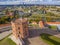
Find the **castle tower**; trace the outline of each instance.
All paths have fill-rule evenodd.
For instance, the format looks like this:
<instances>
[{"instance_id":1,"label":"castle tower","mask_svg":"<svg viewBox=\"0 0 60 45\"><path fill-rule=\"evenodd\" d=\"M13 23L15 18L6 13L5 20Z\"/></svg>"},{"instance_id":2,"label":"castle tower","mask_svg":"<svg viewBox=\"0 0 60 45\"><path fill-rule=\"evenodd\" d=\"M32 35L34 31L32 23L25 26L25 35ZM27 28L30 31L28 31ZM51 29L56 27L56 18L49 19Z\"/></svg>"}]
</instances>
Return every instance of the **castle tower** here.
<instances>
[{"instance_id":1,"label":"castle tower","mask_svg":"<svg viewBox=\"0 0 60 45\"><path fill-rule=\"evenodd\" d=\"M28 22L26 18L21 18L14 20L11 22L12 26L12 31L13 35L17 38L21 38L22 39L27 38L29 34L28 33Z\"/></svg>"},{"instance_id":2,"label":"castle tower","mask_svg":"<svg viewBox=\"0 0 60 45\"><path fill-rule=\"evenodd\" d=\"M39 22L39 27L42 28L44 28L44 22L42 21Z\"/></svg>"}]
</instances>

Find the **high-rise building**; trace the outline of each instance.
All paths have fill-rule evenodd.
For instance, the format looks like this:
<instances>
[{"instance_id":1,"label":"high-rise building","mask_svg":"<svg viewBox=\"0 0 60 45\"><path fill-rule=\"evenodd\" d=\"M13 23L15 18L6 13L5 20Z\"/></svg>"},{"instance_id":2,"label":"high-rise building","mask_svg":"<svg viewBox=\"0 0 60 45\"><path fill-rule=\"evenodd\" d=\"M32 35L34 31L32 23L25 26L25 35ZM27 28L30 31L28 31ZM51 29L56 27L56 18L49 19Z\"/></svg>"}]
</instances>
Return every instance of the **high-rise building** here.
<instances>
[{"instance_id":1,"label":"high-rise building","mask_svg":"<svg viewBox=\"0 0 60 45\"><path fill-rule=\"evenodd\" d=\"M29 34L28 31L28 20L25 18L18 18L20 19L15 19L11 22L12 26L12 31L13 35L17 38L21 38L22 39L27 38Z\"/></svg>"}]
</instances>

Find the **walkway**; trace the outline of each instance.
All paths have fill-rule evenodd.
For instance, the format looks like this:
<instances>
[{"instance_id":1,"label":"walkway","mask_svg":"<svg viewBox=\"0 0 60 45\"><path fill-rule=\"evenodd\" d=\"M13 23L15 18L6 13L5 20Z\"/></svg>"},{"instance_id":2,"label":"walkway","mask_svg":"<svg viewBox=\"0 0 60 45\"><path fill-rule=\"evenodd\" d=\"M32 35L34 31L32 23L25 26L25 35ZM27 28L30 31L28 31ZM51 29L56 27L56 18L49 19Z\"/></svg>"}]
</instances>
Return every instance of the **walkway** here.
<instances>
[{"instance_id":1,"label":"walkway","mask_svg":"<svg viewBox=\"0 0 60 45\"><path fill-rule=\"evenodd\" d=\"M7 36L12 33L11 29L10 31L7 31L0 33L0 40L1 40Z\"/></svg>"},{"instance_id":2,"label":"walkway","mask_svg":"<svg viewBox=\"0 0 60 45\"><path fill-rule=\"evenodd\" d=\"M44 33L50 34L59 38L60 38L60 32L57 31L57 30L45 29L47 30L42 30L43 34Z\"/></svg>"},{"instance_id":3,"label":"walkway","mask_svg":"<svg viewBox=\"0 0 60 45\"><path fill-rule=\"evenodd\" d=\"M46 28L48 29L32 29L28 32L30 32L30 36L31 36L35 37L40 35L42 33L47 33L55 36L60 38L60 32L57 31L59 30L53 30Z\"/></svg>"},{"instance_id":4,"label":"walkway","mask_svg":"<svg viewBox=\"0 0 60 45\"><path fill-rule=\"evenodd\" d=\"M30 43L29 45L47 45L47 44L43 42L40 38L41 37L33 37L35 38L30 38L28 39Z\"/></svg>"}]
</instances>

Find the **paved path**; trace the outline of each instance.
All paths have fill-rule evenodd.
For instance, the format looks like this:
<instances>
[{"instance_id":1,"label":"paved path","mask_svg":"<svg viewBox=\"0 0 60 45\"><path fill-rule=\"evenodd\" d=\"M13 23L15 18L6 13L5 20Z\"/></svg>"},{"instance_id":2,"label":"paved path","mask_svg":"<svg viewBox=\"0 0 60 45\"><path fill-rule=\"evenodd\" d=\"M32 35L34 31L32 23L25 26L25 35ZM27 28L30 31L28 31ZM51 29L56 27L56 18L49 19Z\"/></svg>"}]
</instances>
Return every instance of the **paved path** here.
<instances>
[{"instance_id":1,"label":"paved path","mask_svg":"<svg viewBox=\"0 0 60 45\"><path fill-rule=\"evenodd\" d=\"M0 40L1 40L10 34L11 34L12 31L10 30L11 31L7 31L0 33Z\"/></svg>"},{"instance_id":2,"label":"paved path","mask_svg":"<svg viewBox=\"0 0 60 45\"><path fill-rule=\"evenodd\" d=\"M7 31L12 30L11 26L3 26L5 27L0 27L0 33Z\"/></svg>"},{"instance_id":3,"label":"paved path","mask_svg":"<svg viewBox=\"0 0 60 45\"><path fill-rule=\"evenodd\" d=\"M44 33L50 34L59 38L60 38L60 32L56 31L58 30L53 30L47 29L46 30L42 30L43 34Z\"/></svg>"},{"instance_id":4,"label":"paved path","mask_svg":"<svg viewBox=\"0 0 60 45\"><path fill-rule=\"evenodd\" d=\"M29 45L48 45L39 38L41 37L33 37L35 38L30 38L28 39L30 43Z\"/></svg>"},{"instance_id":5,"label":"paved path","mask_svg":"<svg viewBox=\"0 0 60 45\"><path fill-rule=\"evenodd\" d=\"M36 29L32 29L28 32L30 32L30 35L36 37L34 36L38 36L42 33L47 33L55 36L60 38L60 32L57 31L59 30L55 30L47 29L40 29L34 30Z\"/></svg>"},{"instance_id":6,"label":"paved path","mask_svg":"<svg viewBox=\"0 0 60 45\"><path fill-rule=\"evenodd\" d=\"M12 26L3 26L5 27L0 27L0 29L11 27Z\"/></svg>"}]
</instances>

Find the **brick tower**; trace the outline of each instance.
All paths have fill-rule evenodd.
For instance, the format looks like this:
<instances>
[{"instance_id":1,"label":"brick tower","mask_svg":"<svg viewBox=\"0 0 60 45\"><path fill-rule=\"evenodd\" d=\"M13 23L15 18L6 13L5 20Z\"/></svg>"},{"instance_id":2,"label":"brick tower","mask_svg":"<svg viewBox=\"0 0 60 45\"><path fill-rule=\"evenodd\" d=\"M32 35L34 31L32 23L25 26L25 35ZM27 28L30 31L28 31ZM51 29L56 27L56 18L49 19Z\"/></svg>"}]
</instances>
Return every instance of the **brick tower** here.
<instances>
[{"instance_id":1,"label":"brick tower","mask_svg":"<svg viewBox=\"0 0 60 45\"><path fill-rule=\"evenodd\" d=\"M12 31L13 35L17 38L21 38L22 39L27 38L29 34L28 33L28 22L26 18L18 18L20 19L15 19L11 22L12 26Z\"/></svg>"},{"instance_id":2,"label":"brick tower","mask_svg":"<svg viewBox=\"0 0 60 45\"><path fill-rule=\"evenodd\" d=\"M39 22L39 27L42 28L44 28L44 22L42 21Z\"/></svg>"}]
</instances>

